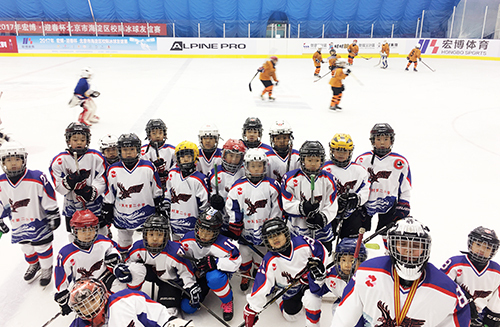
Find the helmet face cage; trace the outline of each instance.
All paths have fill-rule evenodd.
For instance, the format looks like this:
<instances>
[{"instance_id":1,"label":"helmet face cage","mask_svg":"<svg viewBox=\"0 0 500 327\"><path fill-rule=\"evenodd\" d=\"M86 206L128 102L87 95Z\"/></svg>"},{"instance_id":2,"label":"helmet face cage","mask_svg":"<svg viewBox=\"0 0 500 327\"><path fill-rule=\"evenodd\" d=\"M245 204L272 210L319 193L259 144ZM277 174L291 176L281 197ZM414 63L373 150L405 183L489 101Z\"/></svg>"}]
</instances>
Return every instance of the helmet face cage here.
<instances>
[{"instance_id":1,"label":"helmet face cage","mask_svg":"<svg viewBox=\"0 0 500 327\"><path fill-rule=\"evenodd\" d=\"M166 218L158 214L153 214L152 216L148 217L143 226L143 238L144 244L148 252L155 254L160 253L165 247L167 243L167 234L169 227L168 222ZM154 246L148 243L148 232L154 232L156 231L163 234L163 240L161 244Z\"/></svg>"},{"instance_id":2,"label":"helmet face cage","mask_svg":"<svg viewBox=\"0 0 500 327\"><path fill-rule=\"evenodd\" d=\"M195 227L195 238L197 242L202 246L209 246L213 244L219 236L220 232L223 222L222 214L218 211L214 209L210 209L207 211L202 213L196 222ZM211 238L209 239L202 240L199 233L203 230L211 231L213 233Z\"/></svg>"},{"instance_id":3,"label":"helmet face cage","mask_svg":"<svg viewBox=\"0 0 500 327\"><path fill-rule=\"evenodd\" d=\"M199 151L197 145L192 142L186 141L182 141L184 142L179 143L175 149L176 158L177 160L177 164L182 172L185 174L190 174L196 170L196 163L198 159ZM181 163L181 158L187 155L191 156L193 160L187 163Z\"/></svg>"},{"instance_id":4,"label":"helmet face cage","mask_svg":"<svg viewBox=\"0 0 500 327\"><path fill-rule=\"evenodd\" d=\"M220 136L219 130L218 130L217 126L208 124L201 127L198 134L200 147L204 150L212 150L217 148ZM202 139L206 137L213 138L215 139L215 143L214 147L206 149L203 145Z\"/></svg>"},{"instance_id":5,"label":"helmet face cage","mask_svg":"<svg viewBox=\"0 0 500 327\"><path fill-rule=\"evenodd\" d=\"M167 138L167 128L165 123L160 119L150 119L147 124L145 130L147 135L147 139L151 141L151 132L155 129L159 129L163 131L163 139L162 143L164 143Z\"/></svg>"},{"instance_id":6,"label":"helmet face cage","mask_svg":"<svg viewBox=\"0 0 500 327\"><path fill-rule=\"evenodd\" d=\"M356 248L357 243L357 239L353 238L344 238L337 246L335 250L334 260L337 272L343 280L348 280L351 276L343 272L341 268L341 258L345 255L350 255L354 256ZM367 259L367 251L365 245L361 244L358 259L359 264L363 262Z\"/></svg>"},{"instance_id":7,"label":"helmet face cage","mask_svg":"<svg viewBox=\"0 0 500 327\"><path fill-rule=\"evenodd\" d=\"M395 133L393 129L389 124L385 123L379 123L374 125L370 133L370 140L372 144L374 153L379 156L384 156L388 154L392 149L395 139ZM390 137L391 143L391 145L387 148L375 148L375 138L379 136L386 136Z\"/></svg>"},{"instance_id":8,"label":"helmet face cage","mask_svg":"<svg viewBox=\"0 0 500 327\"><path fill-rule=\"evenodd\" d=\"M268 159L264 151L260 149L250 149L246 151L244 158L245 176L251 181L255 183L263 179L266 175ZM250 170L250 164L253 162L262 162L263 167L263 171L259 174L251 173Z\"/></svg>"},{"instance_id":9,"label":"helmet face cage","mask_svg":"<svg viewBox=\"0 0 500 327\"><path fill-rule=\"evenodd\" d=\"M91 141L91 135L89 127L79 122L75 122L77 123L72 123L66 128L65 133L65 137L68 148L69 149L71 153L76 152L79 156L87 152L89 145ZM76 134L81 134L85 136L86 138L86 146L82 149L73 149L70 144L70 140L73 135L75 135Z\"/></svg>"},{"instance_id":10,"label":"helmet face cage","mask_svg":"<svg viewBox=\"0 0 500 327\"><path fill-rule=\"evenodd\" d=\"M131 163L135 163L139 157L141 152L141 141L137 135L133 133L129 133L131 134L123 134L119 137L118 142L118 148L119 156L123 163L127 164ZM136 157L132 158L123 158L122 151L122 149L127 147L135 147L136 149Z\"/></svg>"},{"instance_id":11,"label":"helmet face cage","mask_svg":"<svg viewBox=\"0 0 500 327\"><path fill-rule=\"evenodd\" d=\"M339 167L345 167L351 162L354 146L352 139L349 134L335 134L330 143L330 158L335 165ZM345 151L350 153L347 159L343 161L336 159L334 154L334 150L341 151Z\"/></svg>"},{"instance_id":12,"label":"helmet face cage","mask_svg":"<svg viewBox=\"0 0 500 327\"><path fill-rule=\"evenodd\" d=\"M494 257L498 251L499 247L499 240L494 230L493 230L480 226L471 231L468 236L468 254L472 260L481 263L486 263ZM482 248L483 253L478 252L473 250L473 246ZM484 251L491 250L487 256Z\"/></svg>"},{"instance_id":13,"label":"helmet face cage","mask_svg":"<svg viewBox=\"0 0 500 327\"><path fill-rule=\"evenodd\" d=\"M223 145L222 158L222 165L224 168L226 170L233 173L235 172L242 166L246 149L245 145L242 141L234 139L230 139ZM240 160L238 164L229 163L226 159L226 155L230 153L235 154L240 154Z\"/></svg>"},{"instance_id":14,"label":"helmet face cage","mask_svg":"<svg viewBox=\"0 0 500 327\"><path fill-rule=\"evenodd\" d=\"M76 281L70 292L70 296L68 304L73 311L75 311L76 315L82 319L90 321L102 314L103 316L105 306L107 302L108 296L107 290L104 284L99 280L92 278L83 278Z\"/></svg>"},{"instance_id":15,"label":"helmet face cage","mask_svg":"<svg viewBox=\"0 0 500 327\"><path fill-rule=\"evenodd\" d=\"M251 147L255 147L259 145L260 143L263 131L262 124L259 118L255 117L250 117L248 118L247 118L243 126L242 133L242 139ZM258 140L254 142L249 142L247 138L246 133L247 130L257 130L259 134Z\"/></svg>"},{"instance_id":16,"label":"helmet face cage","mask_svg":"<svg viewBox=\"0 0 500 327\"><path fill-rule=\"evenodd\" d=\"M293 132L291 126L286 121L282 120L283 121L276 121L274 125L270 129L269 136L270 134L271 147L275 149L277 149L274 138L277 136L282 135L289 135L290 138L288 143L284 150L288 150L292 145L293 141Z\"/></svg>"},{"instance_id":17,"label":"helmet face cage","mask_svg":"<svg viewBox=\"0 0 500 327\"><path fill-rule=\"evenodd\" d=\"M117 148L118 146L118 139L116 136L108 134L108 135L102 137L99 141L100 147L100 151L103 152L104 152L104 150L111 148Z\"/></svg>"},{"instance_id":18,"label":"helmet face cage","mask_svg":"<svg viewBox=\"0 0 500 327\"><path fill-rule=\"evenodd\" d=\"M324 149L322 145L319 141L306 141L301 147L299 151L300 155L301 168L303 172L310 176L313 174L317 175L321 170L324 164L325 160L325 153ZM313 171L305 168L305 159L308 157L320 157L320 164L319 169Z\"/></svg>"},{"instance_id":19,"label":"helmet face cage","mask_svg":"<svg viewBox=\"0 0 500 327\"><path fill-rule=\"evenodd\" d=\"M290 246L291 239L290 232L284 221L280 218L272 218L274 219L267 220L264 224L262 228L262 237L264 241L266 248L270 251L277 252L281 252L285 250ZM279 234L284 234L286 241L281 247L275 248L271 245L269 240L276 236L281 235Z\"/></svg>"},{"instance_id":20,"label":"helmet face cage","mask_svg":"<svg viewBox=\"0 0 500 327\"><path fill-rule=\"evenodd\" d=\"M2 165L3 170L8 177L14 177L24 173L26 169L27 161L27 152L23 146L14 142L6 142L0 149L0 157ZM4 163L5 159L12 157L18 158L22 160L22 165L17 169L8 169Z\"/></svg>"}]
</instances>

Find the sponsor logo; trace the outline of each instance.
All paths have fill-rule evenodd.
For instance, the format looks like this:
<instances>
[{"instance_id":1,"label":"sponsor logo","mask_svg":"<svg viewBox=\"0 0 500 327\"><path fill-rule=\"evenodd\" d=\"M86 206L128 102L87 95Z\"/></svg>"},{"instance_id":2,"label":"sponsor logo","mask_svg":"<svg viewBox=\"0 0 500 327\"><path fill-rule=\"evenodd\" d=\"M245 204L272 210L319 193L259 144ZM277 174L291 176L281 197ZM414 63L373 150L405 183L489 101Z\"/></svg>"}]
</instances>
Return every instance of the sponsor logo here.
<instances>
[{"instance_id":1,"label":"sponsor logo","mask_svg":"<svg viewBox=\"0 0 500 327\"><path fill-rule=\"evenodd\" d=\"M216 42L212 43L189 43L181 41L174 41L169 51L199 50L213 50L226 49L241 50L246 49L246 43L220 43Z\"/></svg>"}]
</instances>

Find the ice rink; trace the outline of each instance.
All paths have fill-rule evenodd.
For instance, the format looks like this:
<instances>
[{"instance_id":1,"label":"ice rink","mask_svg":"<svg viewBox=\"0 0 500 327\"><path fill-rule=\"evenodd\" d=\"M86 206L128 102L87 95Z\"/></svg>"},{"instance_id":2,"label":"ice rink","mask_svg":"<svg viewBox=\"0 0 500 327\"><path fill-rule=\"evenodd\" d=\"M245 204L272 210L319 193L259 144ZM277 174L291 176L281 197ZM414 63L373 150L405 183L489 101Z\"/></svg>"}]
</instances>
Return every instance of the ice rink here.
<instances>
[{"instance_id":1,"label":"ice rink","mask_svg":"<svg viewBox=\"0 0 500 327\"><path fill-rule=\"evenodd\" d=\"M277 68L279 86L274 88L275 102L261 101L260 93L263 88L257 77L252 84L253 92L249 92L248 83L264 59L157 59L61 57L0 57L0 91L4 91L0 101L1 128L28 149L28 168L48 172L49 160L66 148L64 131L69 122L76 121L79 111L67 105L83 67L90 66L94 70L93 89L102 92L96 102L101 122L92 127L91 148L99 149L98 140L102 135L135 132L144 140L146 122L151 118L162 118L168 126L168 143L175 145L186 139L198 143L198 128L204 123L216 123L224 140L241 137L241 128L246 117L257 116L263 121L265 131L263 141L269 143L268 128L274 120L285 119L293 126L295 139L294 148L299 149L304 140L320 140L326 148L334 133L350 133L355 143L354 157L370 149L369 132L374 123L387 122L396 130L396 139L393 151L404 155L410 163L413 185L410 214L430 227L433 238L431 262L439 266L449 257L466 249L467 235L472 228L483 225L500 231L499 215L496 206L500 193L500 61L437 59L423 59L435 72L419 63L418 72L404 71L407 61L403 58L389 58L389 67L386 71L375 66L379 58L368 60L356 59L350 76L346 78L340 112L328 110L332 94L327 77L314 83L312 59L280 59ZM10 244L10 233L0 238L0 318L0 326L41 326L58 312L59 308L53 299L54 289L53 282L43 290L37 282L26 284L22 278L27 267L19 245ZM286 323L275 305L262 314L256 327L284 323L288 326L305 326L304 314L296 323ZM239 277L235 277L233 284L235 299L235 316L229 325L237 326L243 321L242 310L246 300L239 288ZM192 316L196 326L213 327L221 325L202 309ZM54 262L59 249L68 242L65 229L62 225L55 233ZM323 303L322 326L329 326L331 321L331 303ZM204 303L220 315L220 301L211 294ZM71 315L55 319L49 326L70 326ZM320 74L328 73L326 63ZM57 194L61 207L63 197ZM382 255L381 251L369 255Z\"/></svg>"}]
</instances>

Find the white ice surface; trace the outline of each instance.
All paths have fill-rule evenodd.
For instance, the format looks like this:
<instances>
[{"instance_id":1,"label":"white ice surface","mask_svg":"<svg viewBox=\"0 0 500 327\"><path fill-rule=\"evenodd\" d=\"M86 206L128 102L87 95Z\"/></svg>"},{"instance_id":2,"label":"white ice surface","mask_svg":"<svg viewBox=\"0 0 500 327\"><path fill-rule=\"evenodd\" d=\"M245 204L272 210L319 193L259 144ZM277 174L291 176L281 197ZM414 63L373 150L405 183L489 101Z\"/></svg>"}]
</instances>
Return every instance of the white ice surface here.
<instances>
[{"instance_id":1,"label":"white ice surface","mask_svg":"<svg viewBox=\"0 0 500 327\"><path fill-rule=\"evenodd\" d=\"M410 161L413 183L411 214L430 227L433 238L431 262L439 266L449 257L465 249L468 231L481 224L500 231L497 208L500 182L500 61L424 59L436 72L432 72L420 63L418 73L404 71L406 59L389 58L389 69L374 68L378 58L370 60L356 59L352 70L358 81L352 75L346 79L341 113L328 110L332 92L326 78L314 84L312 60L308 59L280 59L276 73L281 83L274 90L275 102L260 101L262 86L256 77L252 84L253 92L249 92L248 83L263 60L259 59L139 59L109 58L42 58L0 57L0 91L4 92L0 100L2 127L16 139L25 145L29 153L28 168L48 172L49 161L58 153L65 149L64 128L79 115L77 108L68 109L67 105L83 67L91 66L96 74L91 84L102 94L96 101L101 122L92 127L92 148L98 148L98 139L108 133L116 134L135 132L143 139L145 123L151 118L162 118L168 126L168 143L175 145L184 139L197 142L197 130L203 123L216 123L224 139L240 137L243 121L250 116L260 117L265 127L264 142L269 143L268 129L272 121L286 118L294 129L296 149L306 140L319 140L326 146L336 132L350 133L355 143L354 157L371 148L368 138L371 127L377 122L389 122L397 133L394 151L405 156ZM41 326L59 311L58 305L53 300L53 282L43 290L37 281L29 285L22 280L27 266L19 245L11 245L8 233L0 241L0 326ZM294 324L286 323L274 305L262 314L258 326L282 324L304 327L304 315ZM242 310L245 302L237 276L234 280L235 316L230 324L237 327L242 321ZM203 310L192 316L197 326L213 327L221 325ZM54 262L58 251L68 241L62 225L56 232L54 244ZM330 304L323 303L322 326L329 326L331 319ZM220 315L219 302L212 294L205 303ZM72 317L59 317L49 326L69 326ZM326 74L325 64L320 74ZM62 206L62 195L57 199Z\"/></svg>"}]
</instances>

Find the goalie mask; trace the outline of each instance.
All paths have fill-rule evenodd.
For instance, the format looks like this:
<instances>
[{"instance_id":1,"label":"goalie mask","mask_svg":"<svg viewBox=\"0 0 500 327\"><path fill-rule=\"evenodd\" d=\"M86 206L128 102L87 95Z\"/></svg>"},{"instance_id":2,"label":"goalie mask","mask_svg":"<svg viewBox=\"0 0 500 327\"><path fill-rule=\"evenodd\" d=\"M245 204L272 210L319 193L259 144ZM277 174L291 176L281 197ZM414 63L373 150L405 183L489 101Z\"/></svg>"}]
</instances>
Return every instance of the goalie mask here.
<instances>
[{"instance_id":1,"label":"goalie mask","mask_svg":"<svg viewBox=\"0 0 500 327\"><path fill-rule=\"evenodd\" d=\"M27 157L27 153L24 147L20 144L16 142L5 142L0 148L0 157L2 165L2 169L8 177L13 177L21 175L26 171Z\"/></svg>"},{"instance_id":2,"label":"goalie mask","mask_svg":"<svg viewBox=\"0 0 500 327\"><path fill-rule=\"evenodd\" d=\"M389 254L399 276L408 281L414 281L420 277L429 259L432 240L429 232L429 228L411 217L407 217L396 222L394 226L388 230L387 237Z\"/></svg>"},{"instance_id":3,"label":"goalie mask","mask_svg":"<svg viewBox=\"0 0 500 327\"><path fill-rule=\"evenodd\" d=\"M71 289L68 304L78 317L86 321L90 321L92 327L99 327L105 324L106 318L106 306L108 298L108 293L106 288L102 281L94 278L82 278L77 280Z\"/></svg>"},{"instance_id":4,"label":"goalie mask","mask_svg":"<svg viewBox=\"0 0 500 327\"><path fill-rule=\"evenodd\" d=\"M470 259L479 263L485 264L495 256L499 248L499 240L494 230L480 226L475 228L469 233L468 238L468 255Z\"/></svg>"}]
</instances>

